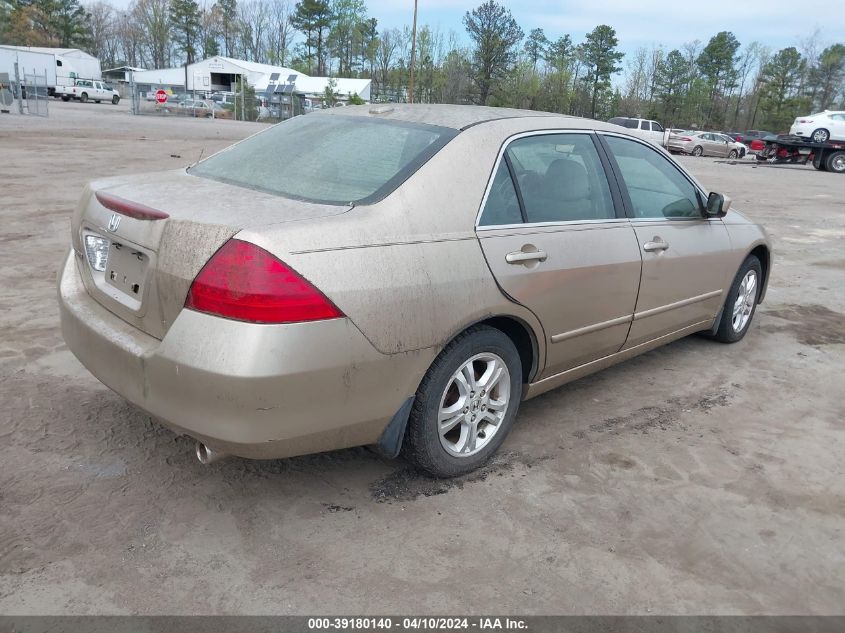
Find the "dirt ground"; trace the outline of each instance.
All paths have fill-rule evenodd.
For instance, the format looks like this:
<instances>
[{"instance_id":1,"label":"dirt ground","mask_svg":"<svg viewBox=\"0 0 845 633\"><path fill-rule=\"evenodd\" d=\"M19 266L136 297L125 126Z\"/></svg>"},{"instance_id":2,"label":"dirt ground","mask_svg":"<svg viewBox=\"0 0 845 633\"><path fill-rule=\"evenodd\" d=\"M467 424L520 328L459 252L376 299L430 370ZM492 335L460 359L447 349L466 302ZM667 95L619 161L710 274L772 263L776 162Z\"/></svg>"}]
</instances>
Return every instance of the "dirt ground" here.
<instances>
[{"instance_id":1,"label":"dirt ground","mask_svg":"<svg viewBox=\"0 0 845 633\"><path fill-rule=\"evenodd\" d=\"M54 102L48 119L0 115L0 614L89 614L488 613L539 614L842 614L845 610L845 277L845 177L806 169L723 164L711 159L681 159L703 182L733 197L735 205L766 225L777 248L769 294L744 342L729 347L693 336L525 403L500 458L481 472L458 481L433 481L362 449L270 462L234 459L204 468L193 456L193 442L156 425L88 374L63 344L58 325L54 275L69 242L69 215L85 181L99 176L180 167L262 127L237 122L131 117L122 106Z\"/></svg>"}]
</instances>

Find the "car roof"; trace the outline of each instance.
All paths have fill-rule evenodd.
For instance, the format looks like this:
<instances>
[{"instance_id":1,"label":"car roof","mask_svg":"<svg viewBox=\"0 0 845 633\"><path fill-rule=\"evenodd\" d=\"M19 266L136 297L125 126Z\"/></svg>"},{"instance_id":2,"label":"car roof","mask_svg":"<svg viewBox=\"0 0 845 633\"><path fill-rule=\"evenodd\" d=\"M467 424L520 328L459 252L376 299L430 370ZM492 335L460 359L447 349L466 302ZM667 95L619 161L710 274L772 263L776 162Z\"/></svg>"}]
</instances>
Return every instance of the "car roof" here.
<instances>
[{"instance_id":1,"label":"car roof","mask_svg":"<svg viewBox=\"0 0 845 633\"><path fill-rule=\"evenodd\" d=\"M462 130L478 124L496 120L519 118L550 118L566 119L565 125L569 127L611 129L607 124L597 121L553 113L537 111L495 107L440 104L387 104L372 104L324 110L315 114L319 116L358 116L426 124Z\"/></svg>"}]
</instances>

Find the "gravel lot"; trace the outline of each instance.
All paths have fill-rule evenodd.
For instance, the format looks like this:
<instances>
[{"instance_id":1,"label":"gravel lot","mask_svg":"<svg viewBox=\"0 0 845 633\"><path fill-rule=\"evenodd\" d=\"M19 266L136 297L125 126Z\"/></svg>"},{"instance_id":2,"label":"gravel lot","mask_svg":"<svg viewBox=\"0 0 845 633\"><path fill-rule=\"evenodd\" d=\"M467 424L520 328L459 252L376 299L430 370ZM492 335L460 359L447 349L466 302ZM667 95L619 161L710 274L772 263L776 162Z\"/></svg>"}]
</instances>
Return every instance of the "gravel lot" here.
<instances>
[{"instance_id":1,"label":"gravel lot","mask_svg":"<svg viewBox=\"0 0 845 633\"><path fill-rule=\"evenodd\" d=\"M697 176L767 226L777 248L769 295L744 342L728 347L694 336L527 402L500 458L479 474L455 481L433 481L362 449L264 463L234 459L203 468L193 456L193 442L156 425L89 375L62 343L55 297L55 273L69 241L69 215L85 181L94 177L183 166L263 127L237 122L131 117L124 106L53 102L48 120L0 113L0 219L0 613L287 614L323 613L828 614L845 613L845 291L845 177L806 169L723 164L710 159L681 159Z\"/></svg>"}]
</instances>

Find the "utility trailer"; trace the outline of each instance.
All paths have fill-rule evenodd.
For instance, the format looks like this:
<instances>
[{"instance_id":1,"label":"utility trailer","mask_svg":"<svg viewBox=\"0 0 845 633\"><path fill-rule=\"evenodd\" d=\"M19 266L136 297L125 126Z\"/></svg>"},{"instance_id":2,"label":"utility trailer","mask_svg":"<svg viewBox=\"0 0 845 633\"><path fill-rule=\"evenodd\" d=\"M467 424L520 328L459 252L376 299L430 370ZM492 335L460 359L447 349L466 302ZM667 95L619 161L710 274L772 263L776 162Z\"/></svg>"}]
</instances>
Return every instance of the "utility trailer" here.
<instances>
[{"instance_id":1,"label":"utility trailer","mask_svg":"<svg viewBox=\"0 0 845 633\"><path fill-rule=\"evenodd\" d=\"M776 137L769 137L762 139L765 143L765 147L757 155L757 160L777 164L805 164L810 163L816 170L845 174L845 141L832 141L825 143L816 143L804 138L796 136L783 135Z\"/></svg>"}]
</instances>

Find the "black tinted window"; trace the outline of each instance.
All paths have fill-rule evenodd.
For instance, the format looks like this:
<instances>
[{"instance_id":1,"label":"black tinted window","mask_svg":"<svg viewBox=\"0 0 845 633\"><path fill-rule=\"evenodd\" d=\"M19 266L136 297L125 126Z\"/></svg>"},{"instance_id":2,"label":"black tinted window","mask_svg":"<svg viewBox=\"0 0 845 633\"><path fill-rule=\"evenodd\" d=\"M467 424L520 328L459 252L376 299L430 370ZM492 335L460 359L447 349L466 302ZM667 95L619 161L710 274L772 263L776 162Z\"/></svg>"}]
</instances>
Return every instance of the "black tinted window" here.
<instances>
[{"instance_id":1,"label":"black tinted window","mask_svg":"<svg viewBox=\"0 0 845 633\"><path fill-rule=\"evenodd\" d=\"M509 145L507 153L511 160L523 200L527 222L548 222L590 220L615 218L615 211L607 180L592 138L586 134L549 134L518 139Z\"/></svg>"},{"instance_id":2,"label":"black tinted window","mask_svg":"<svg viewBox=\"0 0 845 633\"><path fill-rule=\"evenodd\" d=\"M496 173L478 225L485 226L515 224L523 222L515 188L505 161L502 160Z\"/></svg>"}]
</instances>

